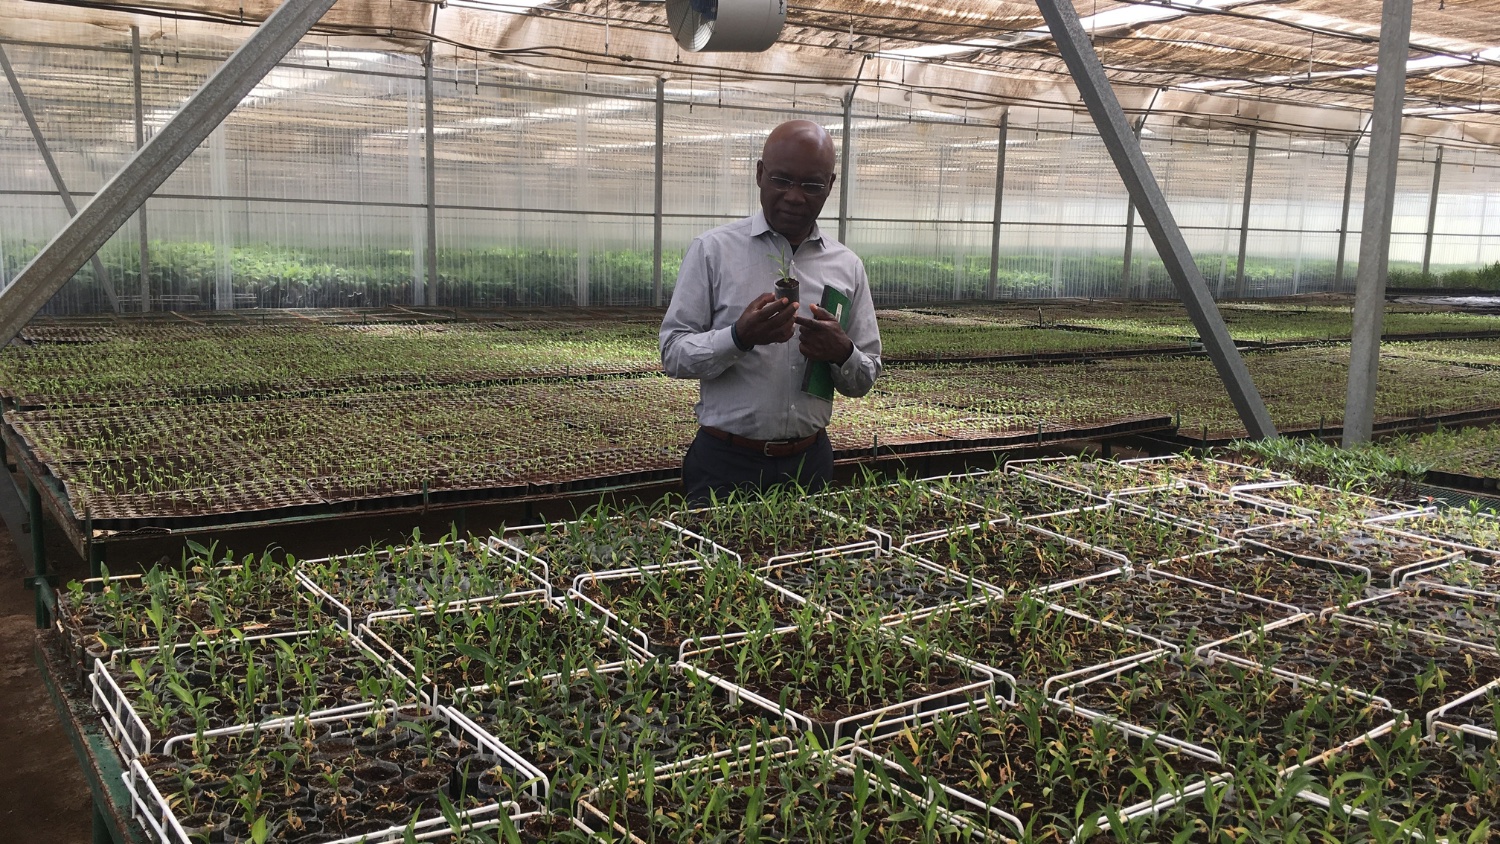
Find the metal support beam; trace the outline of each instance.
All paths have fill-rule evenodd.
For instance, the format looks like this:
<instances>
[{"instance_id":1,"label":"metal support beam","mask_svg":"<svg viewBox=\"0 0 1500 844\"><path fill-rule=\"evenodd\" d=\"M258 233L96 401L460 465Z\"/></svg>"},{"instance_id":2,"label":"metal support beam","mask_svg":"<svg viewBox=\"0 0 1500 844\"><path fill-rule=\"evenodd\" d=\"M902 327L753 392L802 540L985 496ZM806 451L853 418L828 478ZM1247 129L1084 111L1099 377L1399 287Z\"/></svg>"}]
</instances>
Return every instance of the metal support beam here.
<instances>
[{"instance_id":1,"label":"metal support beam","mask_svg":"<svg viewBox=\"0 0 1500 844\"><path fill-rule=\"evenodd\" d=\"M12 285L0 294L0 345L7 344L85 262L96 253L156 188L160 186L331 7L336 0L285 0L182 107L69 222L16 277Z\"/></svg>"},{"instance_id":2,"label":"metal support beam","mask_svg":"<svg viewBox=\"0 0 1500 844\"><path fill-rule=\"evenodd\" d=\"M665 84L663 78L658 77L656 81L654 187L652 305L658 307L663 305L663 231L664 197L664 130Z\"/></svg>"},{"instance_id":3,"label":"metal support beam","mask_svg":"<svg viewBox=\"0 0 1500 844\"><path fill-rule=\"evenodd\" d=\"M424 128L425 153L424 160L425 173L426 229L425 235L426 273L425 282L419 280L413 285L412 300L414 306L426 306L428 291L436 292L438 274L436 232L435 120L434 89L434 52L430 43L425 54L424 101L425 105Z\"/></svg>"},{"instance_id":4,"label":"metal support beam","mask_svg":"<svg viewBox=\"0 0 1500 844\"><path fill-rule=\"evenodd\" d=\"M574 304L579 307L590 307L591 283L590 274L591 252L591 229L589 216L585 213L580 216L576 229L577 245L577 263ZM575 132L575 159L576 201L579 207L586 207L590 201L587 109L580 107L576 111Z\"/></svg>"},{"instance_id":5,"label":"metal support beam","mask_svg":"<svg viewBox=\"0 0 1500 844\"><path fill-rule=\"evenodd\" d=\"M32 135L40 155L57 189L63 204L70 217L77 216L77 207L46 141L3 46L0 46L0 69L4 72L22 115ZM96 279L100 282L110 306L117 313L121 310L116 292L107 271L96 251L90 258Z\"/></svg>"},{"instance_id":6,"label":"metal support beam","mask_svg":"<svg viewBox=\"0 0 1500 844\"><path fill-rule=\"evenodd\" d=\"M1245 269L1253 189L1254 174L1258 135L1258 129L1251 129L1248 142L1247 159L1242 208L1242 216L1237 257L1235 284L1235 296L1239 298L1245 296Z\"/></svg>"},{"instance_id":7,"label":"metal support beam","mask_svg":"<svg viewBox=\"0 0 1500 844\"><path fill-rule=\"evenodd\" d=\"M1349 218L1351 208L1352 188L1356 151L1362 136L1354 139L1348 146L1342 208L1333 290L1341 293L1344 288L1345 261Z\"/></svg>"},{"instance_id":8,"label":"metal support beam","mask_svg":"<svg viewBox=\"0 0 1500 844\"><path fill-rule=\"evenodd\" d=\"M1441 178L1442 173L1444 148L1438 145L1429 200L1428 216L1422 265L1422 274L1426 277L1429 273L1434 237Z\"/></svg>"},{"instance_id":9,"label":"metal support beam","mask_svg":"<svg viewBox=\"0 0 1500 844\"><path fill-rule=\"evenodd\" d=\"M132 41L131 46L133 85L135 143L137 151L145 144L142 70L139 27L132 25L131 30ZM144 200L137 212L139 242L138 271L140 304L139 308L142 313L150 311L150 265L149 232L147 218L147 204Z\"/></svg>"},{"instance_id":10,"label":"metal support beam","mask_svg":"<svg viewBox=\"0 0 1500 844\"><path fill-rule=\"evenodd\" d=\"M1125 224L1121 282L1121 293L1123 298L1129 298L1131 291L1131 285L1135 215L1135 209L1134 202L1127 197L1127 219ZM1138 145L1146 120L1155 101L1155 94L1152 102L1136 122L1134 129L1134 135Z\"/></svg>"},{"instance_id":11,"label":"metal support beam","mask_svg":"<svg viewBox=\"0 0 1500 844\"><path fill-rule=\"evenodd\" d=\"M1250 437L1261 438L1276 436L1275 426L1228 331L1145 158L1070 0L1037 0L1040 9L1100 134L1159 254Z\"/></svg>"},{"instance_id":12,"label":"metal support beam","mask_svg":"<svg viewBox=\"0 0 1500 844\"><path fill-rule=\"evenodd\" d=\"M998 299L998 277L1004 189L1008 135L1008 109L1002 113L999 125L992 225L989 275L986 290L986 299Z\"/></svg>"},{"instance_id":13,"label":"metal support beam","mask_svg":"<svg viewBox=\"0 0 1500 844\"><path fill-rule=\"evenodd\" d=\"M852 122L852 103L856 89L852 86L843 99L843 104L839 183L840 187L839 195L840 199L838 231L838 239L842 244L847 242L850 215L849 202L850 198L852 138L853 129Z\"/></svg>"},{"instance_id":14,"label":"metal support beam","mask_svg":"<svg viewBox=\"0 0 1500 844\"><path fill-rule=\"evenodd\" d=\"M1356 291L1343 436L1345 447L1369 441L1372 431L1387 270L1398 160L1413 0L1384 0L1371 131L1371 143L1367 164L1361 240L1356 280Z\"/></svg>"}]
</instances>

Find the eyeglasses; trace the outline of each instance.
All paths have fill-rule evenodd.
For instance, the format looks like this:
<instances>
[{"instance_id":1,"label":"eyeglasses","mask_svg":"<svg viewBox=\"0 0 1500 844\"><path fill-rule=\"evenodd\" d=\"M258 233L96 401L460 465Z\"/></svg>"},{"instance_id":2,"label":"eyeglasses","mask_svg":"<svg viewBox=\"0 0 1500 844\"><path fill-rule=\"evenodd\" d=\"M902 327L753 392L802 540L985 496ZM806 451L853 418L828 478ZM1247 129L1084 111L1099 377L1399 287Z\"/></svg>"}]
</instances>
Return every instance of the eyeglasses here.
<instances>
[{"instance_id":1,"label":"eyeglasses","mask_svg":"<svg viewBox=\"0 0 1500 844\"><path fill-rule=\"evenodd\" d=\"M780 176L766 176L771 187L779 192L785 192L796 186L800 188L804 195L811 197L823 196L830 186L821 182L797 182Z\"/></svg>"}]
</instances>

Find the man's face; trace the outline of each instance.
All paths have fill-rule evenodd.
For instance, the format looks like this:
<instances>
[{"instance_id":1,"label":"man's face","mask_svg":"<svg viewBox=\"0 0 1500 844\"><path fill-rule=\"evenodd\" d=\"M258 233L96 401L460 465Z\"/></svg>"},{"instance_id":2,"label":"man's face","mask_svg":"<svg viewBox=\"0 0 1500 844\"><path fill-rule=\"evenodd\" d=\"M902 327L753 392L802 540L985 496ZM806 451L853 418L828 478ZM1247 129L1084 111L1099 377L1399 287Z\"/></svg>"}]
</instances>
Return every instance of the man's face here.
<instances>
[{"instance_id":1,"label":"man's face","mask_svg":"<svg viewBox=\"0 0 1500 844\"><path fill-rule=\"evenodd\" d=\"M762 208L770 227L797 244L807 236L832 191L835 178L831 156L804 138L795 137L768 146L757 166L756 173ZM805 189L803 184L819 184L825 186L821 194Z\"/></svg>"}]
</instances>

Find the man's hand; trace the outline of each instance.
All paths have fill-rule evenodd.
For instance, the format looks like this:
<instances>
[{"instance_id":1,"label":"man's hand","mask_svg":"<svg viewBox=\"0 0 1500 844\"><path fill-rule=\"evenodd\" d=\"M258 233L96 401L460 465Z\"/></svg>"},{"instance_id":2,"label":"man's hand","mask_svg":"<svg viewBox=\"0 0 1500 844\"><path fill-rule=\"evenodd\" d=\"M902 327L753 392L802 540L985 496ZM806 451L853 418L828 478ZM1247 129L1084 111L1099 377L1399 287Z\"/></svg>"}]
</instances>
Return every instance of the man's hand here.
<instances>
[{"instance_id":1,"label":"man's hand","mask_svg":"<svg viewBox=\"0 0 1500 844\"><path fill-rule=\"evenodd\" d=\"M797 308L796 304L785 298L777 299L772 293L763 293L749 304L736 322L735 328L740 344L750 346L783 343L791 339L795 327L793 321Z\"/></svg>"},{"instance_id":2,"label":"man's hand","mask_svg":"<svg viewBox=\"0 0 1500 844\"><path fill-rule=\"evenodd\" d=\"M854 349L852 341L848 338L836 317L818 304L812 304L810 308L814 318L796 317L794 322L803 329L800 334L800 352L809 360L827 361L839 366L847 361Z\"/></svg>"}]
</instances>

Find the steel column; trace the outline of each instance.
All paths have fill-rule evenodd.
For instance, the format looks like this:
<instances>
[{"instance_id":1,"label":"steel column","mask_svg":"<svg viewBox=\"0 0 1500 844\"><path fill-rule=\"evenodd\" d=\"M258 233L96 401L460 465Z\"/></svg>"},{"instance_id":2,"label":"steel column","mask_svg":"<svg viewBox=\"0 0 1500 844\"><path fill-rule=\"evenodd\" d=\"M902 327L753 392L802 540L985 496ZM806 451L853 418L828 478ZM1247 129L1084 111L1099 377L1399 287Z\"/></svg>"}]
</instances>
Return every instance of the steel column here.
<instances>
[{"instance_id":1,"label":"steel column","mask_svg":"<svg viewBox=\"0 0 1500 844\"><path fill-rule=\"evenodd\" d=\"M1427 276L1430 271L1430 262L1432 252L1443 162L1444 147L1438 146L1429 201L1428 217L1422 265L1422 276Z\"/></svg>"},{"instance_id":2,"label":"steel column","mask_svg":"<svg viewBox=\"0 0 1500 844\"><path fill-rule=\"evenodd\" d=\"M1133 254L1133 240L1135 217L1135 207L1133 201L1127 197L1127 217L1124 234L1125 235L1122 264L1121 291L1122 297L1129 298L1131 291L1131 281ZM1135 139L1138 145L1150 109L1148 105L1147 113L1142 114L1134 128ZM1152 106L1156 100L1153 95Z\"/></svg>"},{"instance_id":3,"label":"steel column","mask_svg":"<svg viewBox=\"0 0 1500 844\"><path fill-rule=\"evenodd\" d=\"M181 108L44 248L16 277L15 282L0 295L0 345L7 344L66 282L177 168L317 22L336 0L285 0Z\"/></svg>"},{"instance_id":4,"label":"steel column","mask_svg":"<svg viewBox=\"0 0 1500 844\"><path fill-rule=\"evenodd\" d=\"M852 101L854 97L855 88L851 87L843 100L842 128L840 161L839 192L840 200L838 230L838 240L842 243L847 243L850 214L849 209L852 142Z\"/></svg>"},{"instance_id":5,"label":"steel column","mask_svg":"<svg viewBox=\"0 0 1500 844\"><path fill-rule=\"evenodd\" d=\"M142 71L139 27L132 25L131 30L132 41L131 48L133 80L135 141L137 151L145 144ZM147 215L147 204L144 200L137 212L139 243L139 254L138 258L139 274L140 312L150 311L150 258Z\"/></svg>"},{"instance_id":6,"label":"steel column","mask_svg":"<svg viewBox=\"0 0 1500 844\"><path fill-rule=\"evenodd\" d=\"M426 306L428 291L436 292L438 274L436 232L435 126L434 86L433 79L435 61L432 45L428 44L426 55L424 85L425 111L424 115L426 228L425 232L426 280L413 285L412 300L414 306Z\"/></svg>"},{"instance_id":7,"label":"steel column","mask_svg":"<svg viewBox=\"0 0 1500 844\"><path fill-rule=\"evenodd\" d=\"M578 208L586 207L590 199L589 192L588 120L586 106L581 105L577 108L575 123L575 156L576 200ZM590 304L590 290L591 286L590 271L591 246L589 218L586 213L581 215L576 232L577 240L577 263L575 287L575 306L587 308Z\"/></svg>"},{"instance_id":8,"label":"steel column","mask_svg":"<svg viewBox=\"0 0 1500 844\"><path fill-rule=\"evenodd\" d=\"M1355 164L1355 155L1361 137L1356 137L1349 145L1347 154L1343 198L1334 283L1334 292L1342 292L1344 285L1345 260L1349 218L1352 195L1352 182Z\"/></svg>"},{"instance_id":9,"label":"steel column","mask_svg":"<svg viewBox=\"0 0 1500 844\"><path fill-rule=\"evenodd\" d=\"M998 130L998 142L992 226L989 276L986 291L986 298L995 300L998 296L998 269L1000 246L1008 132L1008 109L1002 113Z\"/></svg>"},{"instance_id":10,"label":"steel column","mask_svg":"<svg viewBox=\"0 0 1500 844\"><path fill-rule=\"evenodd\" d=\"M653 234L653 267L652 300L653 306L660 307L663 303L663 225L664 203L664 128L665 84L663 78L658 77L656 81L655 124L654 199Z\"/></svg>"},{"instance_id":11,"label":"steel column","mask_svg":"<svg viewBox=\"0 0 1500 844\"><path fill-rule=\"evenodd\" d=\"M1368 442L1372 431L1382 323L1402 117L1412 10L1412 0L1384 0L1383 6L1369 156L1367 162L1365 195L1350 356L1350 366L1343 431L1344 446Z\"/></svg>"},{"instance_id":12,"label":"steel column","mask_svg":"<svg viewBox=\"0 0 1500 844\"><path fill-rule=\"evenodd\" d=\"M1258 129L1251 129L1249 134L1246 171L1242 208L1242 214L1235 279L1235 294L1236 298L1245 296L1245 267L1248 243L1249 226L1252 203L1253 183L1258 134Z\"/></svg>"},{"instance_id":13,"label":"steel column","mask_svg":"<svg viewBox=\"0 0 1500 844\"><path fill-rule=\"evenodd\" d=\"M33 137L34 142L58 192L69 217L77 217L77 207L46 141L17 77L14 72L4 48L0 45L0 69L4 72L22 115ZM111 307L117 314L121 309L112 281L96 251L90 258L96 279L100 282Z\"/></svg>"},{"instance_id":14,"label":"steel column","mask_svg":"<svg viewBox=\"0 0 1500 844\"><path fill-rule=\"evenodd\" d=\"M1260 438L1276 436L1275 426L1228 331L1145 158L1070 0L1038 0L1038 5L1105 144L1201 338L1250 437Z\"/></svg>"}]
</instances>

